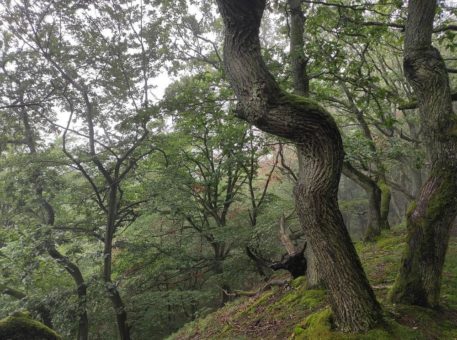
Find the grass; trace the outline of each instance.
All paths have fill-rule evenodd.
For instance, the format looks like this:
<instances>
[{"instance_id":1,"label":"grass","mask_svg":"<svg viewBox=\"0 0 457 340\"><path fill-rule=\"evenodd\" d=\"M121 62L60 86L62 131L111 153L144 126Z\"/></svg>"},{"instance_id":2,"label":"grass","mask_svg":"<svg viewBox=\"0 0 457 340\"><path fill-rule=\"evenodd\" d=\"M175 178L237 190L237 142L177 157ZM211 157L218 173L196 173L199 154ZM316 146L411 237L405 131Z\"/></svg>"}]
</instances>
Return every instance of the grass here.
<instances>
[{"instance_id":1,"label":"grass","mask_svg":"<svg viewBox=\"0 0 457 340\"><path fill-rule=\"evenodd\" d=\"M277 287L250 298L240 298L211 314L186 325L168 339L331 339L350 339L371 340L394 339L457 339L457 237L451 238L443 275L442 298L442 309L432 310L414 306L390 305L386 299L389 288L393 285L399 267L405 239L405 229L395 228L384 233L374 242L368 243L356 242L355 245L369 279L380 302L382 303L385 315L385 324L364 334L352 334L340 333L334 329L331 312L325 291L317 289L307 290L305 278L299 278L291 282L289 286Z\"/></svg>"}]
</instances>

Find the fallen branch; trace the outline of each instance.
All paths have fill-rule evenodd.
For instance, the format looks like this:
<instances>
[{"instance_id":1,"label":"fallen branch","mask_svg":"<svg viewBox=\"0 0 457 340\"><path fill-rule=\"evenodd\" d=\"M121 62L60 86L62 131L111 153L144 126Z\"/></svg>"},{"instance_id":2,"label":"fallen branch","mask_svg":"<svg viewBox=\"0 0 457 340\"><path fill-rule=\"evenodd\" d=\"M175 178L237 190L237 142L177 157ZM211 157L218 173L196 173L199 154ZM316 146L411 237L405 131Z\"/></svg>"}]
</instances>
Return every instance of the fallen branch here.
<instances>
[{"instance_id":1,"label":"fallen branch","mask_svg":"<svg viewBox=\"0 0 457 340\"><path fill-rule=\"evenodd\" d=\"M224 293L225 295L233 297L239 297L243 296L252 297L257 296L264 292L265 291L277 286L281 287L286 286L286 287L290 287L289 283L291 279L287 279L283 280L272 280L267 283L266 284L256 291L251 291L235 290L231 292L230 292L226 290L221 287L219 287Z\"/></svg>"}]
</instances>

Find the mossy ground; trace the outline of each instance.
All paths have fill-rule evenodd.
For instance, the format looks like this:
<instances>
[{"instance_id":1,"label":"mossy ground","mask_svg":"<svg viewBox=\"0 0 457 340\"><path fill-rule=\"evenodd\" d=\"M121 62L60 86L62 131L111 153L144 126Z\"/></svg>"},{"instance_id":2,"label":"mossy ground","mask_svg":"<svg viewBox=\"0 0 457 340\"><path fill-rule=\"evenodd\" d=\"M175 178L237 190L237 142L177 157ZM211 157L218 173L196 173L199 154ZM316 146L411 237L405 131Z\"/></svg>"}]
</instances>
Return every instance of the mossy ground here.
<instances>
[{"instance_id":1,"label":"mossy ground","mask_svg":"<svg viewBox=\"0 0 457 340\"><path fill-rule=\"evenodd\" d=\"M350 339L371 340L394 339L457 339L457 237L451 238L443 276L442 299L442 310L429 310L424 308L399 305L392 305L387 302L387 294L395 279L404 247L405 229L398 228L384 232L374 243L356 243L356 247L374 290L385 311L385 324L365 334L344 334L336 331L333 326L331 313L324 290L307 290L304 278L299 278L291 282L290 286L273 288L255 297L238 299L206 317L188 324L169 339L326 339Z\"/></svg>"}]
</instances>

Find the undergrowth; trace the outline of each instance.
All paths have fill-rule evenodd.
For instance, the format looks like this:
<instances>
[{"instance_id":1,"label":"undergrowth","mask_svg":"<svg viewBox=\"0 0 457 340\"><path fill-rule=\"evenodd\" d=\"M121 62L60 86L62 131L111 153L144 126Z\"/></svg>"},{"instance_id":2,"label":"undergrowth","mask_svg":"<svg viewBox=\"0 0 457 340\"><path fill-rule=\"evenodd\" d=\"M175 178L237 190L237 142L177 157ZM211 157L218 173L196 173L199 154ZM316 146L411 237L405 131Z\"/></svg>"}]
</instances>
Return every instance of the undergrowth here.
<instances>
[{"instance_id":1,"label":"undergrowth","mask_svg":"<svg viewBox=\"0 0 457 340\"><path fill-rule=\"evenodd\" d=\"M395 339L457 339L457 238L451 238L443 275L442 306L441 310L431 310L419 307L388 304L386 300L387 294L395 279L404 247L405 229L396 228L384 233L373 242L369 243L358 242L355 244L365 270L373 287L378 299L383 304L385 324L363 334L350 334L338 332L335 328L325 291L320 289L306 289L306 279L300 277L284 287L275 287L252 298L243 297L229 303L217 311L186 325L168 339L324 339L349 339L372 340Z\"/></svg>"}]
</instances>

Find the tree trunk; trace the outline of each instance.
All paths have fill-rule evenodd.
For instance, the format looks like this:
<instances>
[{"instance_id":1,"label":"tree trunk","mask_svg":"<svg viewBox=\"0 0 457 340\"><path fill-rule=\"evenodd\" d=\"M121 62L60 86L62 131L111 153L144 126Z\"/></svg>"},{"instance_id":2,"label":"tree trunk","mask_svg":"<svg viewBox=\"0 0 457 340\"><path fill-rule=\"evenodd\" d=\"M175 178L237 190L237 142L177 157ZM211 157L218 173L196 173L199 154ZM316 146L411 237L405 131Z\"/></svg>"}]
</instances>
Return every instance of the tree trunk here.
<instances>
[{"instance_id":1,"label":"tree trunk","mask_svg":"<svg viewBox=\"0 0 457 340\"><path fill-rule=\"evenodd\" d=\"M381 192L380 212L381 216L381 229L390 229L390 224L388 218L390 210L390 206L391 202L392 194L390 187L386 184L385 179L381 179L378 183L378 187L380 188Z\"/></svg>"},{"instance_id":2,"label":"tree trunk","mask_svg":"<svg viewBox=\"0 0 457 340\"><path fill-rule=\"evenodd\" d=\"M363 241L372 241L381 234L381 230L383 227L383 221L381 211L382 193L376 182L368 176L356 169L348 162L344 162L343 169L343 174L347 177L355 182L364 189L368 196L368 223L363 236Z\"/></svg>"},{"instance_id":3,"label":"tree trunk","mask_svg":"<svg viewBox=\"0 0 457 340\"><path fill-rule=\"evenodd\" d=\"M220 307L224 306L230 299L229 293L230 291L230 287L223 277L224 267L223 263L226 256L225 251L225 246L223 243L215 242L211 244L213 248L214 252L214 260L212 270L216 275L220 275L222 279L221 286L222 290L220 298Z\"/></svg>"},{"instance_id":4,"label":"tree trunk","mask_svg":"<svg viewBox=\"0 0 457 340\"><path fill-rule=\"evenodd\" d=\"M309 96L309 79L307 73L307 62L308 60L304 52L304 24L306 19L302 10L303 0L288 0L288 4L290 13L290 55L291 71L293 82L293 88L296 95L307 97ZM317 286L320 282L317 262L311 245L309 243L305 250L304 254L306 261L306 275L308 288ZM298 164L300 169L304 167L304 159L301 157L297 146ZM303 230L308 226L302 225Z\"/></svg>"},{"instance_id":5,"label":"tree trunk","mask_svg":"<svg viewBox=\"0 0 457 340\"><path fill-rule=\"evenodd\" d=\"M312 100L283 92L267 69L261 56L259 37L259 28L265 5L265 0L217 0L225 26L224 62L227 75L239 101L236 111L239 117L248 121L266 132L289 139L298 145L298 150L303 163L294 192L298 214L305 236L315 253L322 279L328 289L336 324L344 331L363 331L373 327L381 321L382 317L381 309L369 284L345 226L337 203L337 194L344 154L340 133L332 116Z\"/></svg>"},{"instance_id":6,"label":"tree trunk","mask_svg":"<svg viewBox=\"0 0 457 340\"><path fill-rule=\"evenodd\" d=\"M106 228L104 242L104 256L103 277L107 293L115 312L119 335L122 340L130 340L130 329L128 322L126 309L116 284L112 282L112 247L113 239L116 229L116 222L119 204L117 194L119 189L118 185L119 181L115 180L110 182Z\"/></svg>"},{"instance_id":7,"label":"tree trunk","mask_svg":"<svg viewBox=\"0 0 457 340\"><path fill-rule=\"evenodd\" d=\"M73 263L65 256L60 253L55 247L52 243L47 245L47 250L50 256L54 259L65 268L67 272L71 275L75 282L77 287L78 303L78 311L79 315L78 324L78 329L77 340L87 340L89 331L88 317L86 307L87 287L84 281L82 274L77 266Z\"/></svg>"},{"instance_id":8,"label":"tree trunk","mask_svg":"<svg viewBox=\"0 0 457 340\"><path fill-rule=\"evenodd\" d=\"M404 60L404 71L418 99L421 122L428 154L431 160L431 170L428 178L422 187L417 201L407 212L407 247L397 279L390 295L393 302L435 307L439 304L442 271L452 223L457 213L457 118L452 109L451 94L446 66L438 50L432 46L432 31L437 1L427 0L410 0L405 33Z\"/></svg>"},{"instance_id":9,"label":"tree trunk","mask_svg":"<svg viewBox=\"0 0 457 340\"><path fill-rule=\"evenodd\" d=\"M58 263L63 266L68 273L72 276L77 288L79 318L78 323L78 340L87 340L88 338L89 326L86 305L86 285L79 267L68 258L60 253L56 248L54 243L52 240L48 240L46 247L48 254ZM42 175L41 170L37 169L32 173L33 183L35 186L35 193L43 209L43 223L49 226L54 226L55 220L55 214L53 206L46 200L43 194L44 189L43 188L41 178ZM32 155L36 155L37 153L35 137L30 124L28 115L25 108L23 108L21 113L24 126L25 137L25 141Z\"/></svg>"}]
</instances>

